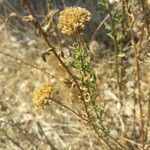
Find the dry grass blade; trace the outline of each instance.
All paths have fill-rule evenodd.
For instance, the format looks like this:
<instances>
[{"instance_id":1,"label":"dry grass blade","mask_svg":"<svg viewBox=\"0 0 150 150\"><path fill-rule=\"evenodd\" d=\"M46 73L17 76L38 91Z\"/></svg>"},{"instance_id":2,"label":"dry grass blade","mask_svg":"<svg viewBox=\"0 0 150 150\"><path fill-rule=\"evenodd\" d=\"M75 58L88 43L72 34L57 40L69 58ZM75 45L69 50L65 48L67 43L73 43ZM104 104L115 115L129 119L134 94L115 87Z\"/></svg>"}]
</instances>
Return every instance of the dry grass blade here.
<instances>
[{"instance_id":1,"label":"dry grass blade","mask_svg":"<svg viewBox=\"0 0 150 150\"><path fill-rule=\"evenodd\" d=\"M16 141L13 139L3 130L4 135L6 136L8 140L9 140L15 145L22 150L26 150L18 143L20 142Z\"/></svg>"}]
</instances>

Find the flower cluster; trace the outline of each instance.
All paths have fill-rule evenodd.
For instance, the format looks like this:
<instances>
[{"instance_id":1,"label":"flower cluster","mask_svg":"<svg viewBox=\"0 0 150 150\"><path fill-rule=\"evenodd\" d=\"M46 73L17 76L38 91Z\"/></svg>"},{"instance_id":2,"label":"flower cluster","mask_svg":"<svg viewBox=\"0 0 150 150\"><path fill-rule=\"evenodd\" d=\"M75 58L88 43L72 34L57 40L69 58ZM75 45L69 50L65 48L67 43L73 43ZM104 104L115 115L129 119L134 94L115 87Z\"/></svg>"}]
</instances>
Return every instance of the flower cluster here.
<instances>
[{"instance_id":1,"label":"flower cluster","mask_svg":"<svg viewBox=\"0 0 150 150\"><path fill-rule=\"evenodd\" d=\"M85 27L86 23L90 21L91 17L91 13L87 10L85 8L77 7L68 7L66 8L62 11L60 13L58 27L59 28L61 29L62 33L67 35L70 36L75 34L76 35L82 33L82 32Z\"/></svg>"},{"instance_id":2,"label":"flower cluster","mask_svg":"<svg viewBox=\"0 0 150 150\"><path fill-rule=\"evenodd\" d=\"M44 83L44 84L39 87L39 88L35 90L33 97L33 107L36 109L34 110L38 110L43 109L46 104L47 104L48 100L49 97L53 89L50 83Z\"/></svg>"}]
</instances>

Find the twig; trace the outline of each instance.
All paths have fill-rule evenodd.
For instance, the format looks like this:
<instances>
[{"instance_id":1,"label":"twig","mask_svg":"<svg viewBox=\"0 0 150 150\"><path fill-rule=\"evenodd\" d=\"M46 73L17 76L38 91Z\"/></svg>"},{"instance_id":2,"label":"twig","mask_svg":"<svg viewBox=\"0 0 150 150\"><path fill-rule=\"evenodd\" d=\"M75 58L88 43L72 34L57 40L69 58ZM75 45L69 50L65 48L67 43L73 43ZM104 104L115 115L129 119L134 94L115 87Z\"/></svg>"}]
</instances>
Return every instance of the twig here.
<instances>
[{"instance_id":1,"label":"twig","mask_svg":"<svg viewBox=\"0 0 150 150\"><path fill-rule=\"evenodd\" d=\"M50 144L46 141L40 138L34 134L29 133L28 131L18 126L17 124L8 122L6 121L1 121L0 119L0 124L2 122L6 124L11 125L13 127L17 128L26 138L31 144L36 145L35 143L31 142L31 140L27 138L28 135L31 136L36 139L40 142L43 141L41 142L45 142L44 143L49 145Z\"/></svg>"},{"instance_id":2,"label":"twig","mask_svg":"<svg viewBox=\"0 0 150 150\"><path fill-rule=\"evenodd\" d=\"M150 126L150 88L149 91L149 97L148 102L147 115L147 120L146 127L147 125L146 130L147 135L145 136L147 136L147 140L148 140L148 136L149 136L148 130Z\"/></svg>"},{"instance_id":3,"label":"twig","mask_svg":"<svg viewBox=\"0 0 150 150\"><path fill-rule=\"evenodd\" d=\"M55 148L55 147L48 138L43 130L43 129L40 123L38 122L37 121L37 126L38 126L41 132L39 133L42 135L43 135L47 143L51 146L52 150L57 150L57 148Z\"/></svg>"},{"instance_id":4,"label":"twig","mask_svg":"<svg viewBox=\"0 0 150 150\"><path fill-rule=\"evenodd\" d=\"M144 26L145 24L147 29L148 35L148 39L150 35L150 31L149 24L150 24L148 18L148 11L145 6L146 1L144 0L138 0L140 5L141 5L142 9L142 12L144 16L143 15L144 21Z\"/></svg>"},{"instance_id":5,"label":"twig","mask_svg":"<svg viewBox=\"0 0 150 150\"><path fill-rule=\"evenodd\" d=\"M136 145L140 147L142 147L142 145L132 140L125 138L124 139L124 140L130 142L132 144Z\"/></svg>"},{"instance_id":6,"label":"twig","mask_svg":"<svg viewBox=\"0 0 150 150\"><path fill-rule=\"evenodd\" d=\"M89 41L89 43L93 41L97 33L105 22L110 16L110 14L107 14L102 21L101 20L98 26L92 35ZM118 5L114 8L116 9L120 6Z\"/></svg>"},{"instance_id":7,"label":"twig","mask_svg":"<svg viewBox=\"0 0 150 150\"><path fill-rule=\"evenodd\" d=\"M100 29L104 23L110 16L110 14L107 14L106 16L100 23L92 35L89 41L91 41L89 43L93 41L97 33Z\"/></svg>"}]
</instances>

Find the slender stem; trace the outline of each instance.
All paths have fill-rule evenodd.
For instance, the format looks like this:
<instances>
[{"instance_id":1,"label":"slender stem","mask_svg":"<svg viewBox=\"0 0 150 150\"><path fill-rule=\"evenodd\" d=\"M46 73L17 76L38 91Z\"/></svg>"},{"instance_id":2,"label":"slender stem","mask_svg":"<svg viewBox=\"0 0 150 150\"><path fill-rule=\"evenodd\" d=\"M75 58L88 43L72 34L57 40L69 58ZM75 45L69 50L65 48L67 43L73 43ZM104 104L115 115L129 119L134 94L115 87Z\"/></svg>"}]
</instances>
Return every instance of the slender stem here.
<instances>
[{"instance_id":1,"label":"slender stem","mask_svg":"<svg viewBox=\"0 0 150 150\"><path fill-rule=\"evenodd\" d=\"M144 16L143 15L144 20L144 24L145 24L147 29L148 37L148 39L150 35L150 31L149 24L150 24L149 21L148 17L149 13L149 10L146 9L145 6L146 1L144 0L138 0L140 5L141 5L142 8L142 12Z\"/></svg>"},{"instance_id":2,"label":"slender stem","mask_svg":"<svg viewBox=\"0 0 150 150\"><path fill-rule=\"evenodd\" d=\"M150 126L150 88L149 90L149 96L147 110L147 117L146 130L147 136L146 134L147 137L147 141L149 137L149 133L148 130Z\"/></svg>"},{"instance_id":3,"label":"slender stem","mask_svg":"<svg viewBox=\"0 0 150 150\"><path fill-rule=\"evenodd\" d=\"M38 126L41 132L41 135L43 135L46 141L50 146L52 150L57 150L57 149L54 145L49 139L45 133L42 127L42 125L38 122L37 121L37 126Z\"/></svg>"},{"instance_id":4,"label":"slender stem","mask_svg":"<svg viewBox=\"0 0 150 150\"><path fill-rule=\"evenodd\" d=\"M140 78L140 71L139 56L139 49L138 51L137 46L134 39L134 33L133 28L134 22L134 18L133 14L129 11L128 4L127 5L126 0L125 2L126 11L128 18L128 20L130 28L131 39L134 51L135 59L135 71L136 79L135 79L137 90L137 99L139 106L140 112L141 126L141 130L142 146L143 150L144 150L144 129L143 114L142 106L141 93Z\"/></svg>"},{"instance_id":5,"label":"slender stem","mask_svg":"<svg viewBox=\"0 0 150 150\"><path fill-rule=\"evenodd\" d=\"M113 43L114 42L115 56L116 71L117 77L117 81L118 95L118 96L121 101L121 91L120 76L119 65L118 54L118 50L117 39L115 27L113 20L113 17L111 11L110 7L111 8L108 0L106 1L108 1L109 9L108 12L110 17L110 21L112 29L113 41L114 39Z\"/></svg>"},{"instance_id":6,"label":"slender stem","mask_svg":"<svg viewBox=\"0 0 150 150\"><path fill-rule=\"evenodd\" d=\"M126 26L126 18L125 9L125 5L124 0L121 0L122 17L121 26L122 30L121 28L122 32L122 36L125 35L126 29L127 31ZM120 84L121 88L120 86L121 90L122 91L124 87L123 86L123 78L124 72L123 59L125 59L121 57L120 60ZM122 40L120 51L123 53L123 49L125 45L124 42L125 38L124 36L123 42Z\"/></svg>"},{"instance_id":7,"label":"slender stem","mask_svg":"<svg viewBox=\"0 0 150 150\"><path fill-rule=\"evenodd\" d=\"M22 150L26 150L20 145L20 143L16 141L7 134L6 131L3 130L3 132L8 139L15 145Z\"/></svg>"},{"instance_id":8,"label":"slender stem","mask_svg":"<svg viewBox=\"0 0 150 150\"><path fill-rule=\"evenodd\" d=\"M47 71L32 64L30 64L30 63L25 61L20 58L19 58L16 56L9 54L11 53L5 53L7 52L0 51L0 53L6 56L14 59L21 62L22 63L35 69L45 73L51 76L52 77L56 78L56 77L52 75L48 72Z\"/></svg>"},{"instance_id":9,"label":"slender stem","mask_svg":"<svg viewBox=\"0 0 150 150\"><path fill-rule=\"evenodd\" d=\"M105 18L104 16L104 19L101 21L100 22L98 26L92 35L89 41L89 43L93 41L94 40L96 35L104 23L110 16L108 13Z\"/></svg>"},{"instance_id":10,"label":"slender stem","mask_svg":"<svg viewBox=\"0 0 150 150\"><path fill-rule=\"evenodd\" d=\"M12 126L13 127L17 128L21 134L23 134L26 138L31 144L36 145L33 140L32 142L28 137L31 136L33 138L34 138L40 142L42 141L44 143L49 145L49 143L43 139L41 138L40 138L34 134L29 133L29 131L27 131L27 130L20 127L16 124L15 123L11 123L6 121L1 121L0 119L0 123L4 123Z\"/></svg>"}]
</instances>

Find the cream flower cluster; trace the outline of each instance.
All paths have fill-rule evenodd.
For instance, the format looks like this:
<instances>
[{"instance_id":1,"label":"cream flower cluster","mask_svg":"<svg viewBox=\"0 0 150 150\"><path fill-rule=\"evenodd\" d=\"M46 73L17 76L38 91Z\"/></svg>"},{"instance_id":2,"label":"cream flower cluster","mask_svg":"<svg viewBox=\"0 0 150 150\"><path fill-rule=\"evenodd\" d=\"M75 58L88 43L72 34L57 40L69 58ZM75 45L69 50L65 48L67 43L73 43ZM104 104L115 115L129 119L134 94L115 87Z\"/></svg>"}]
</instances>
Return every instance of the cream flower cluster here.
<instances>
[{"instance_id":1,"label":"cream flower cluster","mask_svg":"<svg viewBox=\"0 0 150 150\"><path fill-rule=\"evenodd\" d=\"M82 33L83 29L84 29L88 21L89 22L91 18L91 13L87 10L85 8L77 7L69 7L65 8L62 12L61 10L59 18L58 28L60 28L63 34L65 34L69 36L76 35Z\"/></svg>"},{"instance_id":2,"label":"cream flower cluster","mask_svg":"<svg viewBox=\"0 0 150 150\"><path fill-rule=\"evenodd\" d=\"M49 98L51 93L53 89L50 83L45 83L43 84L38 88L35 90L33 97L33 108L34 106L35 110L39 110L44 108L44 107L47 103L48 102L48 98Z\"/></svg>"}]
</instances>

